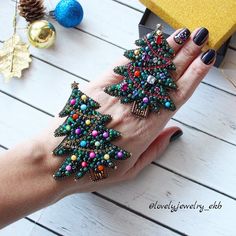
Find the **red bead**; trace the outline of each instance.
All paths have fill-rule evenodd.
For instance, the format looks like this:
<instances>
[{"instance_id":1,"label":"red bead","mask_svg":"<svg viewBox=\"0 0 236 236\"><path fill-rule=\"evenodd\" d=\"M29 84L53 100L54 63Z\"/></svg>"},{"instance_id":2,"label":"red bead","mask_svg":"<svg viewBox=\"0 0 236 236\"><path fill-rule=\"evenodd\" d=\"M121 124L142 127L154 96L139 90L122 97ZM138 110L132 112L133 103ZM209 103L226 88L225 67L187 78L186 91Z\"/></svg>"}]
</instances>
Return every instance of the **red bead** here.
<instances>
[{"instance_id":1,"label":"red bead","mask_svg":"<svg viewBox=\"0 0 236 236\"><path fill-rule=\"evenodd\" d=\"M135 71L134 74L135 77L139 77L140 75L140 71Z\"/></svg>"},{"instance_id":2,"label":"red bead","mask_svg":"<svg viewBox=\"0 0 236 236\"><path fill-rule=\"evenodd\" d=\"M162 36L160 35L158 35L156 41L157 44L161 44L162 42Z\"/></svg>"},{"instance_id":3,"label":"red bead","mask_svg":"<svg viewBox=\"0 0 236 236\"><path fill-rule=\"evenodd\" d=\"M83 162L81 163L82 167L87 167L88 163L87 165L87 162Z\"/></svg>"},{"instance_id":4,"label":"red bead","mask_svg":"<svg viewBox=\"0 0 236 236\"><path fill-rule=\"evenodd\" d=\"M73 114L72 118L75 120L78 119L79 115L78 117L78 114Z\"/></svg>"}]
</instances>

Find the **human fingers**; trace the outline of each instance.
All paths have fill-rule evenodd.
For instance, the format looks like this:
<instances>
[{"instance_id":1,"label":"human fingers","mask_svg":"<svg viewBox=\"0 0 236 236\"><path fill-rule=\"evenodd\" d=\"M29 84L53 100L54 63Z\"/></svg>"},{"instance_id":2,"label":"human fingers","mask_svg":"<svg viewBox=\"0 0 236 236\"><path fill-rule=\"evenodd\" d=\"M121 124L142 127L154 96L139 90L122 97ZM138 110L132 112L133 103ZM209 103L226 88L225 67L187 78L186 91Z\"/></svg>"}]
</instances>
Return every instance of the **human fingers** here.
<instances>
[{"instance_id":1,"label":"human fingers","mask_svg":"<svg viewBox=\"0 0 236 236\"><path fill-rule=\"evenodd\" d=\"M182 76L178 81L178 89L176 93L173 93L174 99L176 101L177 107L181 105L187 101L191 96L199 84L208 72L214 63L215 62L216 54L215 50L211 49L210 49L198 56L189 66Z\"/></svg>"},{"instance_id":2,"label":"human fingers","mask_svg":"<svg viewBox=\"0 0 236 236\"><path fill-rule=\"evenodd\" d=\"M190 37L191 33L188 28L182 28L177 30L167 38L167 41L170 46L170 47L174 49L175 54L177 54L181 48L182 48L184 44L188 39Z\"/></svg>"},{"instance_id":3,"label":"human fingers","mask_svg":"<svg viewBox=\"0 0 236 236\"><path fill-rule=\"evenodd\" d=\"M172 73L175 78L175 80L178 80L188 67L191 63L200 53L204 45L206 44L208 37L209 31L205 28L199 28L194 31L191 35L189 39L179 51L176 55L173 61L176 67L176 71L172 71L174 72Z\"/></svg>"}]
</instances>

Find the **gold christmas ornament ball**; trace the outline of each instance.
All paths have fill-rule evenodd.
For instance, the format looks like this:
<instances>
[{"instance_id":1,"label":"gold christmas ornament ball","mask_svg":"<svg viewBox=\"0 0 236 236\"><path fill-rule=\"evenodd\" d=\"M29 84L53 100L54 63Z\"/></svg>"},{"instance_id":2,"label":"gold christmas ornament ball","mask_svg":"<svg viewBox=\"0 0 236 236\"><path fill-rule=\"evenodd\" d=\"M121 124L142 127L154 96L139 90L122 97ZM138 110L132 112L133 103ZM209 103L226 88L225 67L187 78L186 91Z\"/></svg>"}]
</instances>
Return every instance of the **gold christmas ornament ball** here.
<instances>
[{"instance_id":1,"label":"gold christmas ornament ball","mask_svg":"<svg viewBox=\"0 0 236 236\"><path fill-rule=\"evenodd\" d=\"M55 43L56 35L56 31L53 25L49 22L45 20L37 20L39 21L35 21L29 25L28 30L28 39L31 44L35 47L40 48L48 48L54 44Z\"/></svg>"}]
</instances>

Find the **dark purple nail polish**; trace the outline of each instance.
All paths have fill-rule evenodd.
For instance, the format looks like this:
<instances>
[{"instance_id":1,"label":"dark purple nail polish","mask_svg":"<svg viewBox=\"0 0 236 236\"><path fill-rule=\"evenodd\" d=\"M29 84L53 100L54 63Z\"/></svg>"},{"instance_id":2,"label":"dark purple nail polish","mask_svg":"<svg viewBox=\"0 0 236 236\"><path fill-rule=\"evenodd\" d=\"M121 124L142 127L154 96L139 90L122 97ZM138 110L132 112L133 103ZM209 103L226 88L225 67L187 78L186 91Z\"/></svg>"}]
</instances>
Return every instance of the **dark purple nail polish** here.
<instances>
[{"instance_id":1,"label":"dark purple nail polish","mask_svg":"<svg viewBox=\"0 0 236 236\"><path fill-rule=\"evenodd\" d=\"M190 32L187 28L185 28L183 29L174 36L174 40L176 43L181 45L182 44L188 39L191 33Z\"/></svg>"},{"instance_id":2,"label":"dark purple nail polish","mask_svg":"<svg viewBox=\"0 0 236 236\"><path fill-rule=\"evenodd\" d=\"M194 37L193 40L196 45L201 46L206 40L208 36L209 32L206 28L202 27L203 28L200 28Z\"/></svg>"},{"instance_id":3,"label":"dark purple nail polish","mask_svg":"<svg viewBox=\"0 0 236 236\"><path fill-rule=\"evenodd\" d=\"M170 142L172 142L179 138L179 137L183 135L183 131L181 130L177 130L170 138Z\"/></svg>"},{"instance_id":4,"label":"dark purple nail polish","mask_svg":"<svg viewBox=\"0 0 236 236\"><path fill-rule=\"evenodd\" d=\"M212 63L214 60L216 56L216 51L212 49L209 49L209 50L203 53L201 57L201 61L202 60L204 64L208 65Z\"/></svg>"}]
</instances>

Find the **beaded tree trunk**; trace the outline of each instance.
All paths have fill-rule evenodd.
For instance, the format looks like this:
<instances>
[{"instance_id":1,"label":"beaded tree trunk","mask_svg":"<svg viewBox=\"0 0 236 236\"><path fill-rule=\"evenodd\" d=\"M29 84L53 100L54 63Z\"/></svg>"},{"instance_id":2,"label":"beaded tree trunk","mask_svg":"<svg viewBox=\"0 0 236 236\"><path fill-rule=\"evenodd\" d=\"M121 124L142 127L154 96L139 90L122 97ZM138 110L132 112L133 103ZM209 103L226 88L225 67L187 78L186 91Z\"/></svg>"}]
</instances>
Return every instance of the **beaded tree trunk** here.
<instances>
[{"instance_id":1,"label":"beaded tree trunk","mask_svg":"<svg viewBox=\"0 0 236 236\"><path fill-rule=\"evenodd\" d=\"M53 176L57 179L75 174L76 179L81 178L85 173L90 172L91 179L95 181L106 177L107 175L106 167L117 168L113 160L123 160L131 156L129 153L112 144L110 141L120 136L119 132L115 130L106 128L105 125L111 120L111 116L107 115L103 115L95 110L99 108L99 104L81 92L78 88L78 84L74 82L72 85L72 93L67 103L59 115L61 117L67 117L64 123L55 131L55 136L66 136L56 149L53 152L54 155L67 157L59 169Z\"/></svg>"},{"instance_id":2,"label":"beaded tree trunk","mask_svg":"<svg viewBox=\"0 0 236 236\"><path fill-rule=\"evenodd\" d=\"M135 41L135 44L140 48L125 51L124 56L132 61L123 66L119 66L114 69L114 72L124 77L123 81L117 84L112 85L105 88L105 92L113 96L120 97L122 103L133 103L132 110L133 113L141 117L146 117L149 110L156 112L158 112L161 107L171 110L175 110L175 106L168 94L168 90L177 88L176 84L169 74L169 70L175 70L175 67L172 61L174 54L173 50L164 38L160 29L157 30L150 33L143 38Z\"/></svg>"}]
</instances>

